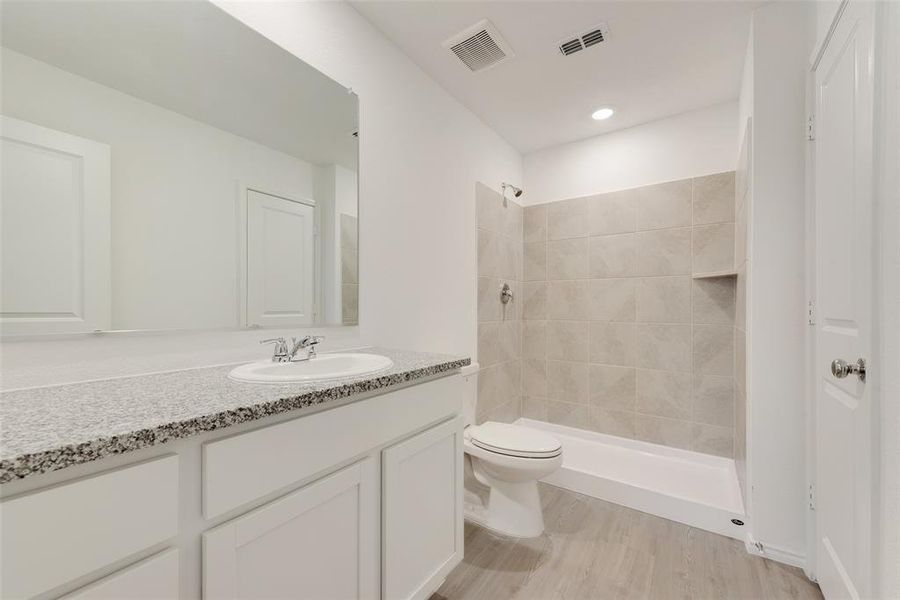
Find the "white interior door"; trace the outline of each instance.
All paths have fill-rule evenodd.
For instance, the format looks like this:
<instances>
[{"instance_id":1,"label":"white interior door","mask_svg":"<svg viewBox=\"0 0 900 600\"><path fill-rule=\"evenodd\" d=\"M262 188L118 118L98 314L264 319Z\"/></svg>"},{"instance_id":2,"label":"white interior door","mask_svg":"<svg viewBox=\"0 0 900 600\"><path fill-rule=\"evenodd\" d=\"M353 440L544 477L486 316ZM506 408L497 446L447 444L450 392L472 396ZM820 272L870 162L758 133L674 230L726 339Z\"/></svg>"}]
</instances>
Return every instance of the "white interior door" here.
<instances>
[{"instance_id":1,"label":"white interior door","mask_svg":"<svg viewBox=\"0 0 900 600\"><path fill-rule=\"evenodd\" d=\"M3 334L36 334L86 332L110 327L110 149L108 145L0 115L0 203L2 210L0 241L2 257L2 297L0 301L0 322Z\"/></svg>"},{"instance_id":2,"label":"white interior door","mask_svg":"<svg viewBox=\"0 0 900 600\"><path fill-rule=\"evenodd\" d=\"M874 428L870 389L861 373L833 374L831 362L840 359L851 365L871 357L873 282L872 278L873 138L873 56L874 3L852 1L847 7L815 68L816 109L815 162L817 321L816 365L817 529L818 580L826 598L863 598L872 596L872 488Z\"/></svg>"},{"instance_id":3,"label":"white interior door","mask_svg":"<svg viewBox=\"0 0 900 600\"><path fill-rule=\"evenodd\" d=\"M247 239L246 276L247 284L246 313L247 325L268 327L308 325L314 323L314 276L315 236L314 209L311 205L248 189L247 194Z\"/></svg>"}]
</instances>

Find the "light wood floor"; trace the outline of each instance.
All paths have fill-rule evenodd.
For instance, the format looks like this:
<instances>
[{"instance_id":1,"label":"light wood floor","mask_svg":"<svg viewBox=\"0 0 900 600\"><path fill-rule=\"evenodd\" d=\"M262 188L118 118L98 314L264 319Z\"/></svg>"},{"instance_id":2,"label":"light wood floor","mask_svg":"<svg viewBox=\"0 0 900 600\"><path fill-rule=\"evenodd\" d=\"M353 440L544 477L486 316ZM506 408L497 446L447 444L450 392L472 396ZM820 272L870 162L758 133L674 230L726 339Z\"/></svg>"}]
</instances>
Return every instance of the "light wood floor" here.
<instances>
[{"instance_id":1,"label":"light wood floor","mask_svg":"<svg viewBox=\"0 0 900 600\"><path fill-rule=\"evenodd\" d=\"M502 538L466 522L464 559L430 600L483 600L674 599L697 600L730 599L822 599L818 586L807 579L801 570L747 554L741 542L623 507L542 484L541 488L546 530L541 538L517 541Z\"/></svg>"}]
</instances>

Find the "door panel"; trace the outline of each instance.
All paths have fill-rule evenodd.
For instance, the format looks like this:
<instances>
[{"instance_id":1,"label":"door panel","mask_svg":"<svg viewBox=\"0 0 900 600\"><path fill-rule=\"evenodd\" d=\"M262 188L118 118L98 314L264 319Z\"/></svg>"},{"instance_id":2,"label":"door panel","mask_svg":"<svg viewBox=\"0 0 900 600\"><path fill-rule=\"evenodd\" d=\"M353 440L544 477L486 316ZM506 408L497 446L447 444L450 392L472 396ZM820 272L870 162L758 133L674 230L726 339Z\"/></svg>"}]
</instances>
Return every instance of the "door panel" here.
<instances>
[{"instance_id":1,"label":"door panel","mask_svg":"<svg viewBox=\"0 0 900 600\"><path fill-rule=\"evenodd\" d=\"M2 219L1 248L2 294L0 320L4 334L34 334L85 332L110 328L110 150L106 145L0 115L0 130Z\"/></svg>"},{"instance_id":2,"label":"door panel","mask_svg":"<svg viewBox=\"0 0 900 600\"><path fill-rule=\"evenodd\" d=\"M871 472L873 429L870 395L864 379L853 374L841 379L831 374L831 361L838 358L850 363L870 357L872 314L872 159L873 77L872 68L874 3L849 3L815 70L816 102L815 190L817 233L817 261L816 268L818 324L816 349L817 405L817 499L818 579L826 598L856 598L871 595Z\"/></svg>"},{"instance_id":3,"label":"door panel","mask_svg":"<svg viewBox=\"0 0 900 600\"><path fill-rule=\"evenodd\" d=\"M312 324L314 320L314 291L315 215L313 206L248 189L247 196L247 323L252 326L291 326Z\"/></svg>"}]
</instances>

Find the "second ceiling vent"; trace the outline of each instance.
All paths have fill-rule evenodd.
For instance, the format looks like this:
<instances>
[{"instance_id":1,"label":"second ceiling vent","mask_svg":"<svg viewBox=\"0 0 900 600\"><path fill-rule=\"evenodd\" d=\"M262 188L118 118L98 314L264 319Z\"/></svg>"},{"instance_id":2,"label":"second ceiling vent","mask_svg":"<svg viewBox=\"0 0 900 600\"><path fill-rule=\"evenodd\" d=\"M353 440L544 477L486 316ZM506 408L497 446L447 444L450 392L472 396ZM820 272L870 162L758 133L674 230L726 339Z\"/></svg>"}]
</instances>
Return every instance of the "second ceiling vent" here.
<instances>
[{"instance_id":1,"label":"second ceiling vent","mask_svg":"<svg viewBox=\"0 0 900 600\"><path fill-rule=\"evenodd\" d=\"M558 44L559 49L562 54L567 56L575 53L605 41L608 37L609 31L606 23L600 23L584 33L569 39L562 41Z\"/></svg>"},{"instance_id":2,"label":"second ceiling vent","mask_svg":"<svg viewBox=\"0 0 900 600\"><path fill-rule=\"evenodd\" d=\"M442 44L445 48L449 48L456 56L461 61L473 72L481 71L513 57L514 53L509 45L489 20L483 20L447 40Z\"/></svg>"}]
</instances>

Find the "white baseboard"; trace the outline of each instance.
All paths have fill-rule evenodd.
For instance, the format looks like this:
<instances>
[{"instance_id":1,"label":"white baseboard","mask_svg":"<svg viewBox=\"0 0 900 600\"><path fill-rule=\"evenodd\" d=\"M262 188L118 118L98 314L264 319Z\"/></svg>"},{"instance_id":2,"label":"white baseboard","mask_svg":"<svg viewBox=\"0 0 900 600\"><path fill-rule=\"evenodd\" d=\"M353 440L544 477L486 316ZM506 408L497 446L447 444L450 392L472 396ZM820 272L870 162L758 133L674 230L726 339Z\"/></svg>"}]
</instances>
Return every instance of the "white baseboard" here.
<instances>
[{"instance_id":1,"label":"white baseboard","mask_svg":"<svg viewBox=\"0 0 900 600\"><path fill-rule=\"evenodd\" d=\"M806 555L774 546L768 546L753 539L752 535L748 534L745 540L745 546L748 553L766 558L781 563L800 568L805 570L806 566Z\"/></svg>"}]
</instances>

